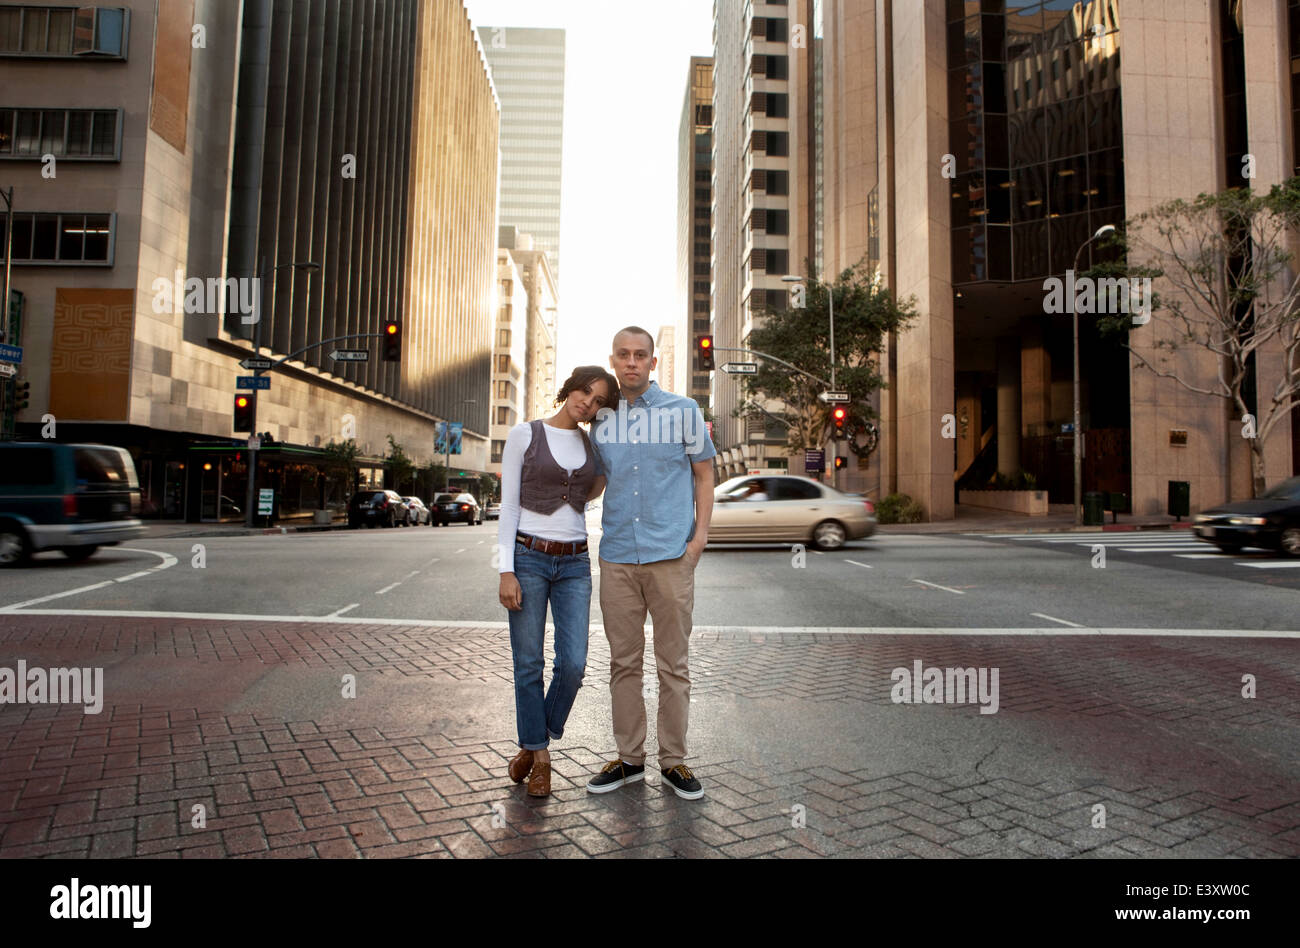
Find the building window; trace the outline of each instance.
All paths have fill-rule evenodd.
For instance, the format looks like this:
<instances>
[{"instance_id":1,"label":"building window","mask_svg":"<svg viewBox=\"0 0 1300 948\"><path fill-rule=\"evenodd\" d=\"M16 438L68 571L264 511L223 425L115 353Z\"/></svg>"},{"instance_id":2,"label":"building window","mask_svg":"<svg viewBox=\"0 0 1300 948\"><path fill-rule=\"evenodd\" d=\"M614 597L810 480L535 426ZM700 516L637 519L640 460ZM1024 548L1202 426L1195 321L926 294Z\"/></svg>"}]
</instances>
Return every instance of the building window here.
<instances>
[{"instance_id":1,"label":"building window","mask_svg":"<svg viewBox=\"0 0 1300 948\"><path fill-rule=\"evenodd\" d=\"M505 444L505 441L492 441L491 450L491 463L501 463Z\"/></svg>"},{"instance_id":2,"label":"building window","mask_svg":"<svg viewBox=\"0 0 1300 948\"><path fill-rule=\"evenodd\" d=\"M710 273L710 264L707 262L698 262L693 265L693 274L696 276L708 276Z\"/></svg>"},{"instance_id":3,"label":"building window","mask_svg":"<svg viewBox=\"0 0 1300 948\"><path fill-rule=\"evenodd\" d=\"M0 7L0 56L16 57L67 58L73 57L126 59L131 12L122 8L25 6Z\"/></svg>"},{"instance_id":4,"label":"building window","mask_svg":"<svg viewBox=\"0 0 1300 948\"><path fill-rule=\"evenodd\" d=\"M710 291L710 284L706 281L694 281L694 293L697 294L707 295Z\"/></svg>"},{"instance_id":5,"label":"building window","mask_svg":"<svg viewBox=\"0 0 1300 948\"><path fill-rule=\"evenodd\" d=\"M709 243L694 243L694 255L698 257L709 257L711 252Z\"/></svg>"},{"instance_id":6,"label":"building window","mask_svg":"<svg viewBox=\"0 0 1300 948\"><path fill-rule=\"evenodd\" d=\"M73 160L120 161L122 110L33 110L0 108L0 158L31 160L41 160L46 155Z\"/></svg>"},{"instance_id":7,"label":"building window","mask_svg":"<svg viewBox=\"0 0 1300 948\"><path fill-rule=\"evenodd\" d=\"M788 251L784 250L771 249L767 249L765 253L765 259L763 267L767 273L771 273L784 274L788 272Z\"/></svg>"},{"instance_id":8,"label":"building window","mask_svg":"<svg viewBox=\"0 0 1300 948\"><path fill-rule=\"evenodd\" d=\"M706 334L710 332L711 326L709 318L699 319L698 318L693 320L693 331ZM705 312L707 312L707 303Z\"/></svg>"},{"instance_id":9,"label":"building window","mask_svg":"<svg viewBox=\"0 0 1300 948\"><path fill-rule=\"evenodd\" d=\"M767 93L766 96L764 110L769 118L783 118L788 117L788 95L784 93Z\"/></svg>"},{"instance_id":10,"label":"building window","mask_svg":"<svg viewBox=\"0 0 1300 948\"><path fill-rule=\"evenodd\" d=\"M709 169L697 169L695 176L696 183L710 183L711 179L711 173Z\"/></svg>"},{"instance_id":11,"label":"building window","mask_svg":"<svg viewBox=\"0 0 1300 948\"><path fill-rule=\"evenodd\" d=\"M113 256L116 215L52 214L29 214L15 213L13 217L13 235L12 256L14 264L29 265L113 265ZM3 218L0 218L0 247L5 239Z\"/></svg>"},{"instance_id":12,"label":"building window","mask_svg":"<svg viewBox=\"0 0 1300 948\"><path fill-rule=\"evenodd\" d=\"M711 189L706 187L707 188L695 188L695 199L699 202L709 202L711 199Z\"/></svg>"},{"instance_id":13,"label":"building window","mask_svg":"<svg viewBox=\"0 0 1300 948\"><path fill-rule=\"evenodd\" d=\"M498 425L513 425L512 409L506 406L498 406L496 409L496 418L495 423Z\"/></svg>"},{"instance_id":14,"label":"building window","mask_svg":"<svg viewBox=\"0 0 1300 948\"><path fill-rule=\"evenodd\" d=\"M502 348L509 348L512 343L512 332L508 329L500 329L498 332L498 346Z\"/></svg>"},{"instance_id":15,"label":"building window","mask_svg":"<svg viewBox=\"0 0 1300 948\"><path fill-rule=\"evenodd\" d=\"M508 374L510 367L510 356L506 354L496 356L496 372L499 374Z\"/></svg>"},{"instance_id":16,"label":"building window","mask_svg":"<svg viewBox=\"0 0 1300 948\"><path fill-rule=\"evenodd\" d=\"M767 170L765 177L765 185L763 188L768 194L780 196L789 194L789 175L787 171L771 170Z\"/></svg>"},{"instance_id":17,"label":"building window","mask_svg":"<svg viewBox=\"0 0 1300 948\"><path fill-rule=\"evenodd\" d=\"M709 225L696 225L694 229L694 236L697 238L711 238L711 229Z\"/></svg>"},{"instance_id":18,"label":"building window","mask_svg":"<svg viewBox=\"0 0 1300 948\"><path fill-rule=\"evenodd\" d=\"M513 386L511 382L507 381L498 381L496 384L496 398L503 400L513 400Z\"/></svg>"},{"instance_id":19,"label":"building window","mask_svg":"<svg viewBox=\"0 0 1300 948\"><path fill-rule=\"evenodd\" d=\"M693 313L708 313L710 308L709 300L695 300L693 303Z\"/></svg>"},{"instance_id":20,"label":"building window","mask_svg":"<svg viewBox=\"0 0 1300 948\"><path fill-rule=\"evenodd\" d=\"M773 80L784 80L788 79L788 57L783 55L769 55L765 57L765 72L766 78Z\"/></svg>"},{"instance_id":21,"label":"building window","mask_svg":"<svg viewBox=\"0 0 1300 948\"><path fill-rule=\"evenodd\" d=\"M692 380L692 388L696 390L701 390L708 391L710 386L710 377L707 375L693 375Z\"/></svg>"},{"instance_id":22,"label":"building window","mask_svg":"<svg viewBox=\"0 0 1300 948\"><path fill-rule=\"evenodd\" d=\"M787 19L783 18L766 18L764 22L766 41L774 43L785 43L788 37L787 32Z\"/></svg>"}]
</instances>

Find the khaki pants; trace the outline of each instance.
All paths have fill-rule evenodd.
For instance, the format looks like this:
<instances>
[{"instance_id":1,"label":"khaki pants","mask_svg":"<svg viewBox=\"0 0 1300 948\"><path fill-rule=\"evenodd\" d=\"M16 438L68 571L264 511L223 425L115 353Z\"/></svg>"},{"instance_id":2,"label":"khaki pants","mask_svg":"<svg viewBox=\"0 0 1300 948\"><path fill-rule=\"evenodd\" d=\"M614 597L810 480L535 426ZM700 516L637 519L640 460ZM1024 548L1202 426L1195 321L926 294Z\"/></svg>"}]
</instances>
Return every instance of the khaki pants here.
<instances>
[{"instance_id":1,"label":"khaki pants","mask_svg":"<svg viewBox=\"0 0 1300 948\"><path fill-rule=\"evenodd\" d=\"M600 559L600 603L611 654L610 685L614 734L621 760L631 765L644 765L647 722L643 690L644 627L647 611L653 620L654 652L658 671L659 693L657 728L659 745L658 762L661 769L669 769L685 762L690 692L688 657L694 597L694 569L686 557L642 565L613 563Z\"/></svg>"}]
</instances>

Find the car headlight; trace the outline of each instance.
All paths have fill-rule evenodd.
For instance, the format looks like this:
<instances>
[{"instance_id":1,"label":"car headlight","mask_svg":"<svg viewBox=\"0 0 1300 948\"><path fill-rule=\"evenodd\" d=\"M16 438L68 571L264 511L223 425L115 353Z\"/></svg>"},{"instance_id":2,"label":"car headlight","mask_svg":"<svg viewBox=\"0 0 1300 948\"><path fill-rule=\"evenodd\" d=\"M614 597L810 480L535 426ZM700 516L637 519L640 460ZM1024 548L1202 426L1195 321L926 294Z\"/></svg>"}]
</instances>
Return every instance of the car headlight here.
<instances>
[{"instance_id":1,"label":"car headlight","mask_svg":"<svg viewBox=\"0 0 1300 948\"><path fill-rule=\"evenodd\" d=\"M1196 515L1194 519L1194 523L1200 524L1210 522L1213 518L1208 515L1200 514L1202 515Z\"/></svg>"},{"instance_id":2,"label":"car headlight","mask_svg":"<svg viewBox=\"0 0 1300 948\"><path fill-rule=\"evenodd\" d=\"M1267 519L1262 517L1234 517L1229 520L1230 524L1237 525L1262 526L1267 524Z\"/></svg>"}]
</instances>

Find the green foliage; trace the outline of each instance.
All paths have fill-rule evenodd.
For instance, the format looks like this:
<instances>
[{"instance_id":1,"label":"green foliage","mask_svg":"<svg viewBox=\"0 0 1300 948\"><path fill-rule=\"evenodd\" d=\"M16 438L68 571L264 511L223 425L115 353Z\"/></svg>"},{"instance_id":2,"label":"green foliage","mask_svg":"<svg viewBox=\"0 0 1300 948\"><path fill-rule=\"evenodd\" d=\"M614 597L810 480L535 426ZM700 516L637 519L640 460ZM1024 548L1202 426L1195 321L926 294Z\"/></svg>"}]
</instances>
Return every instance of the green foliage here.
<instances>
[{"instance_id":1,"label":"green foliage","mask_svg":"<svg viewBox=\"0 0 1300 948\"><path fill-rule=\"evenodd\" d=\"M436 461L429 461L418 470L418 477L419 489L423 492L419 496L427 502L431 501L436 494L442 492L446 481L446 469L445 465Z\"/></svg>"},{"instance_id":2,"label":"green foliage","mask_svg":"<svg viewBox=\"0 0 1300 948\"><path fill-rule=\"evenodd\" d=\"M321 465L327 478L334 482L343 484L346 490L350 491L355 467L355 461L359 454L359 450L353 438L341 443L330 441L324 448L325 458Z\"/></svg>"},{"instance_id":3,"label":"green foliage","mask_svg":"<svg viewBox=\"0 0 1300 948\"><path fill-rule=\"evenodd\" d=\"M878 357L889 334L905 330L917 316L914 300L897 301L868 270L864 261L840 273L832 285L821 281L809 262L804 309L758 309L758 324L743 345L774 356L819 379L831 379L829 308L833 292L835 328L836 388L849 393L848 444L864 463L876 446L872 397L887 384L879 371ZM782 401L786 404L792 454L823 445L831 427L830 407L817 399L825 386L778 363L757 357L759 371L745 380L745 395ZM864 444L858 444L858 434L867 436Z\"/></svg>"},{"instance_id":4,"label":"green foliage","mask_svg":"<svg viewBox=\"0 0 1300 948\"><path fill-rule=\"evenodd\" d=\"M497 496L498 482L496 477L490 474L481 474L479 478L479 487L477 498L481 505L497 501Z\"/></svg>"},{"instance_id":5,"label":"green foliage","mask_svg":"<svg viewBox=\"0 0 1300 948\"><path fill-rule=\"evenodd\" d=\"M394 490L400 494L402 490L402 485L410 483L415 469L415 465L411 458L406 454L402 446L389 433L388 440L390 450L385 460L386 465L393 475Z\"/></svg>"},{"instance_id":6,"label":"green foliage","mask_svg":"<svg viewBox=\"0 0 1300 948\"><path fill-rule=\"evenodd\" d=\"M924 509L921 504L913 500L908 494L895 493L887 496L876 505L876 513L878 524L902 524L919 523L924 521Z\"/></svg>"},{"instance_id":7,"label":"green foliage","mask_svg":"<svg viewBox=\"0 0 1300 948\"><path fill-rule=\"evenodd\" d=\"M978 488L980 490L1006 491L1037 490L1037 481L1036 476L1022 469L1017 471L1014 475L1007 475L998 471L989 483Z\"/></svg>"}]
</instances>

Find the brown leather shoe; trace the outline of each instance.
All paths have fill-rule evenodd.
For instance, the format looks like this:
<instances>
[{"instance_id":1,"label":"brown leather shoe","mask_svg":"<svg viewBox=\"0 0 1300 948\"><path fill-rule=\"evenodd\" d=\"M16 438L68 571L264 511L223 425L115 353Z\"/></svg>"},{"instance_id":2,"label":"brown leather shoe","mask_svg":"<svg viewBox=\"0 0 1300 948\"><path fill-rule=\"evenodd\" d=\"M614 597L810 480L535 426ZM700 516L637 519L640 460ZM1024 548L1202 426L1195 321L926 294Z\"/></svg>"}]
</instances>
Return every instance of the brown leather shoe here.
<instances>
[{"instance_id":1,"label":"brown leather shoe","mask_svg":"<svg viewBox=\"0 0 1300 948\"><path fill-rule=\"evenodd\" d=\"M528 780L527 794L535 797L545 797L550 795L551 763L538 761L533 764Z\"/></svg>"},{"instance_id":2,"label":"brown leather shoe","mask_svg":"<svg viewBox=\"0 0 1300 948\"><path fill-rule=\"evenodd\" d=\"M508 771L511 780L516 783L520 783L527 778L534 762L534 752L530 750L522 750L510 761Z\"/></svg>"}]
</instances>

